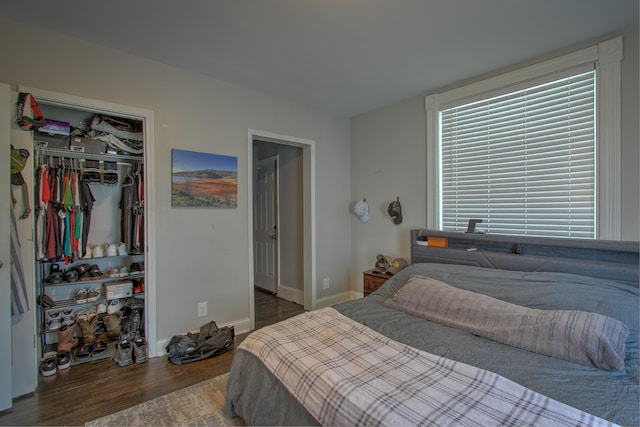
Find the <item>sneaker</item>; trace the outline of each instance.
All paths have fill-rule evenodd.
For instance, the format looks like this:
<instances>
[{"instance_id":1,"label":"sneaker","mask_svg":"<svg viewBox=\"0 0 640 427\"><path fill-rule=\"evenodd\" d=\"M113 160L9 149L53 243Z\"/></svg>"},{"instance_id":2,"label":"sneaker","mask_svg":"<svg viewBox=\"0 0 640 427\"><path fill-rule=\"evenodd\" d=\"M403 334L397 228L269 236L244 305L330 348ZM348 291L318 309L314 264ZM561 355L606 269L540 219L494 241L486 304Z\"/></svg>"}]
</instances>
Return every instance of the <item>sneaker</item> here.
<instances>
[{"instance_id":1,"label":"sneaker","mask_svg":"<svg viewBox=\"0 0 640 427\"><path fill-rule=\"evenodd\" d=\"M57 369L61 370L69 368L71 363L71 355L69 351L63 350L62 351L58 351L56 358L57 362Z\"/></svg>"},{"instance_id":2,"label":"sneaker","mask_svg":"<svg viewBox=\"0 0 640 427\"><path fill-rule=\"evenodd\" d=\"M125 243L122 242L117 245L117 254L120 256L127 256L128 254Z\"/></svg>"},{"instance_id":3,"label":"sneaker","mask_svg":"<svg viewBox=\"0 0 640 427\"><path fill-rule=\"evenodd\" d=\"M40 371L44 377L55 375L57 371L57 352L48 352L43 355L40 365Z\"/></svg>"},{"instance_id":4,"label":"sneaker","mask_svg":"<svg viewBox=\"0 0 640 427\"><path fill-rule=\"evenodd\" d=\"M87 291L84 289L80 289L76 294L74 298L76 303L79 304L83 304L87 302Z\"/></svg>"},{"instance_id":5,"label":"sneaker","mask_svg":"<svg viewBox=\"0 0 640 427\"><path fill-rule=\"evenodd\" d=\"M107 314L111 315L121 310L123 306L120 300L118 299L114 299L109 302L109 303L107 307Z\"/></svg>"},{"instance_id":6,"label":"sneaker","mask_svg":"<svg viewBox=\"0 0 640 427\"><path fill-rule=\"evenodd\" d=\"M119 276L122 277L127 277L129 274L129 268L126 266L124 266L120 268Z\"/></svg>"},{"instance_id":7,"label":"sneaker","mask_svg":"<svg viewBox=\"0 0 640 427\"><path fill-rule=\"evenodd\" d=\"M130 365L133 363L132 354L133 350L131 344L129 340L125 338L120 341L116 352L114 356L114 361L121 367L125 367Z\"/></svg>"},{"instance_id":8,"label":"sneaker","mask_svg":"<svg viewBox=\"0 0 640 427\"><path fill-rule=\"evenodd\" d=\"M102 246L100 245L95 245L92 250L92 258L99 258L104 257L104 251Z\"/></svg>"},{"instance_id":9,"label":"sneaker","mask_svg":"<svg viewBox=\"0 0 640 427\"><path fill-rule=\"evenodd\" d=\"M105 252L107 257L113 257L118 256L118 253L116 244L105 244Z\"/></svg>"},{"instance_id":10,"label":"sneaker","mask_svg":"<svg viewBox=\"0 0 640 427\"><path fill-rule=\"evenodd\" d=\"M107 305L104 303L100 303L96 306L97 314L103 314L107 313Z\"/></svg>"},{"instance_id":11,"label":"sneaker","mask_svg":"<svg viewBox=\"0 0 640 427\"><path fill-rule=\"evenodd\" d=\"M145 363L148 359L146 351L146 346L145 341L143 337L137 337L134 342L134 346L133 350L135 362L139 364Z\"/></svg>"},{"instance_id":12,"label":"sneaker","mask_svg":"<svg viewBox=\"0 0 640 427\"><path fill-rule=\"evenodd\" d=\"M87 302L93 302L97 300L100 296L101 294L99 289L98 288L94 288L87 291Z\"/></svg>"}]
</instances>

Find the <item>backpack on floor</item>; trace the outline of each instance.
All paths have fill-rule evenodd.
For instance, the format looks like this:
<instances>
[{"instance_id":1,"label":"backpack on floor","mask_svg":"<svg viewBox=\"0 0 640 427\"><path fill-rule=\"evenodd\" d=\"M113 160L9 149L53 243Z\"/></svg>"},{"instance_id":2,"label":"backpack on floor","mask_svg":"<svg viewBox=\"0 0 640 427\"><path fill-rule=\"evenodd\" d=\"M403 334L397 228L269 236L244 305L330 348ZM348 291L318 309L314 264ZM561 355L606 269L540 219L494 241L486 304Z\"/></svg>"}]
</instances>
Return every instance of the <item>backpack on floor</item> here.
<instances>
[{"instance_id":1,"label":"backpack on floor","mask_svg":"<svg viewBox=\"0 0 640 427\"><path fill-rule=\"evenodd\" d=\"M178 335L172 337L166 348L169 361L174 364L179 365L185 364L207 359L227 352L233 349L235 332L233 326L218 328L215 322L212 321L200 327L199 333L189 333L185 335Z\"/></svg>"}]
</instances>

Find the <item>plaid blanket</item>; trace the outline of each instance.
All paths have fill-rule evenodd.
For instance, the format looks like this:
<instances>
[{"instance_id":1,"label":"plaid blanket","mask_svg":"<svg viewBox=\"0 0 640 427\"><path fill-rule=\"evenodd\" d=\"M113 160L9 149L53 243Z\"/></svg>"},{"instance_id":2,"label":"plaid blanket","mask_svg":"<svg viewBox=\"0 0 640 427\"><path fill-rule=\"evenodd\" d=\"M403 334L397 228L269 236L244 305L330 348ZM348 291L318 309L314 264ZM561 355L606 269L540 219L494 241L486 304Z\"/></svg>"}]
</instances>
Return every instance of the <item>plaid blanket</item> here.
<instances>
[{"instance_id":1,"label":"plaid blanket","mask_svg":"<svg viewBox=\"0 0 640 427\"><path fill-rule=\"evenodd\" d=\"M395 426L416 425L496 426L500 425L587 426L613 425L606 421L549 398L491 372L424 352L392 340L330 308L325 308L303 314L252 333L238 348L256 356L301 404L323 425L391 425Z\"/></svg>"}]
</instances>

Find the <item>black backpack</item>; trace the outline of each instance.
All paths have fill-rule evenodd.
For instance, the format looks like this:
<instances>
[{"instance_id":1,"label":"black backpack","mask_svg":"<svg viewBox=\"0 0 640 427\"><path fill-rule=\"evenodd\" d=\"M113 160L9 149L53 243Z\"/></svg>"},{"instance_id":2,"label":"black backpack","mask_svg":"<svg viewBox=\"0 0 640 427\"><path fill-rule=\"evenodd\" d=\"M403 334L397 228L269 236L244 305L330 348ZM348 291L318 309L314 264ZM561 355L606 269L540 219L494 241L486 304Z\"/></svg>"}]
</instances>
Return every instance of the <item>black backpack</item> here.
<instances>
[{"instance_id":1,"label":"black backpack","mask_svg":"<svg viewBox=\"0 0 640 427\"><path fill-rule=\"evenodd\" d=\"M235 332L233 326L218 328L214 320L200 327L199 333L189 333L185 335L178 335L172 337L166 348L169 360L172 364L181 365L207 359L227 352L233 349Z\"/></svg>"}]
</instances>

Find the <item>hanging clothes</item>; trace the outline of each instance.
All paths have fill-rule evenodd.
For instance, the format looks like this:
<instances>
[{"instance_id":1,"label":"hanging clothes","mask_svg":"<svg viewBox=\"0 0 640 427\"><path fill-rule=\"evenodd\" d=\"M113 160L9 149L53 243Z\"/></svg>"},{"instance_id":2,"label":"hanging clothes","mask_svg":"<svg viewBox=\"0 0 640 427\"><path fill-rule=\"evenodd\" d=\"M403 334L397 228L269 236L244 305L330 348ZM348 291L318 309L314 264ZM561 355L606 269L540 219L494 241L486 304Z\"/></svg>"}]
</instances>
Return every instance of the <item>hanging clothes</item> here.
<instances>
[{"instance_id":1,"label":"hanging clothes","mask_svg":"<svg viewBox=\"0 0 640 427\"><path fill-rule=\"evenodd\" d=\"M12 204L10 215L11 225L10 233L11 237L10 252L11 250L11 267L10 271L11 283L11 312L13 316L22 314L29 310L28 298L26 286L26 281L24 277L24 272L20 250L20 242L17 228L17 224L15 212L15 205Z\"/></svg>"}]
</instances>

